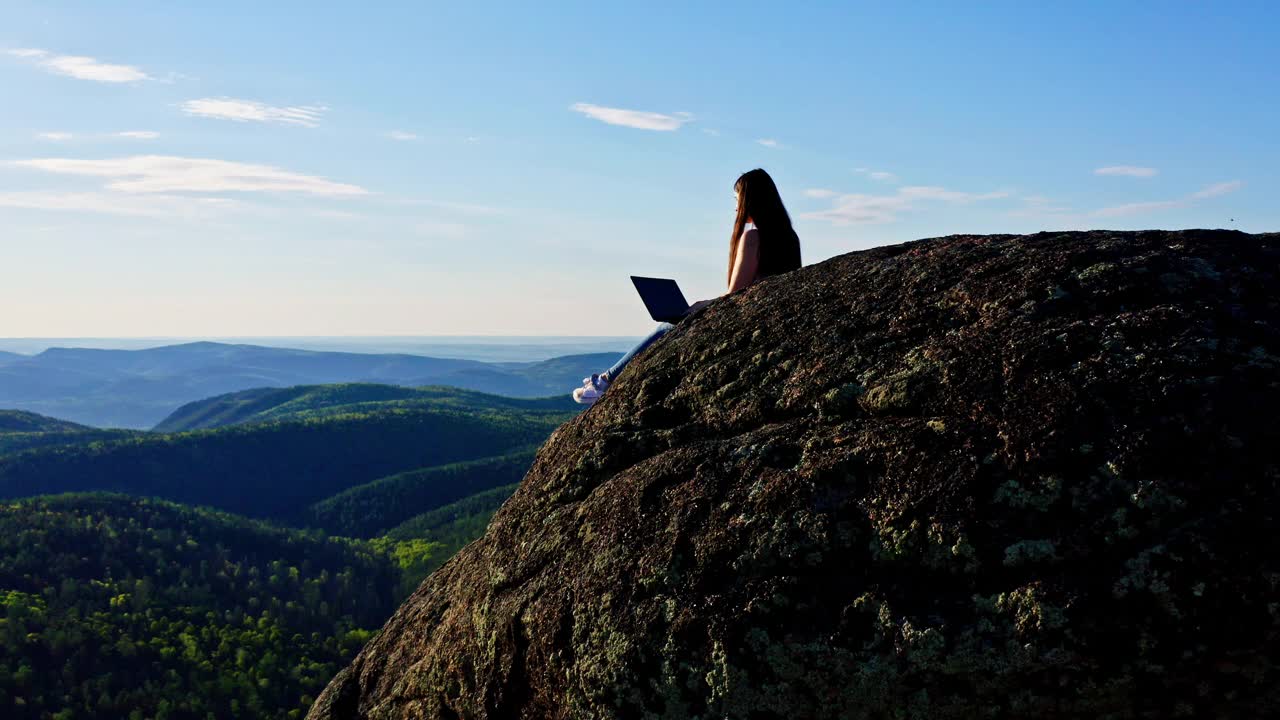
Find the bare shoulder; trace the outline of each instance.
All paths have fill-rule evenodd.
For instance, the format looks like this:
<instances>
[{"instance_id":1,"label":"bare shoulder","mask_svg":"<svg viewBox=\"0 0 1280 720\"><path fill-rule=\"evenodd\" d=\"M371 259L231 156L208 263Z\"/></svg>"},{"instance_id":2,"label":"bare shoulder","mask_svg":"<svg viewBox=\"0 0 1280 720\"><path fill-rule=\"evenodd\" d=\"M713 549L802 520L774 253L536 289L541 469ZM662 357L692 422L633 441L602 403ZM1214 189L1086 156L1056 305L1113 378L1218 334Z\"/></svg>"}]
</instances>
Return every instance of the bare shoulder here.
<instances>
[{"instance_id":1,"label":"bare shoulder","mask_svg":"<svg viewBox=\"0 0 1280 720\"><path fill-rule=\"evenodd\" d=\"M754 246L758 244L759 240L759 231L755 228L747 228L742 234L740 241L744 246Z\"/></svg>"}]
</instances>

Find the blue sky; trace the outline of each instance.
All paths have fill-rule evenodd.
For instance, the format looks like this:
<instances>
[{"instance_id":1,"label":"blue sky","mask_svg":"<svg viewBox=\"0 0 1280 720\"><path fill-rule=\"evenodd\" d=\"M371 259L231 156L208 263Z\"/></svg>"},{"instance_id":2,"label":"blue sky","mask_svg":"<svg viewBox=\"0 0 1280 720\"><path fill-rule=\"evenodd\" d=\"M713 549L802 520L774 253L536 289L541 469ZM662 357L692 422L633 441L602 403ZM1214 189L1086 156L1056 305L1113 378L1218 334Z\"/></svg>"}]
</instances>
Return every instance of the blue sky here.
<instances>
[{"instance_id":1,"label":"blue sky","mask_svg":"<svg viewBox=\"0 0 1280 720\"><path fill-rule=\"evenodd\" d=\"M692 300L722 293L736 175L759 165L775 176L800 235L806 263L866 247L946 234L1101 228L1231 227L1254 232L1280 230L1275 194L1280 165L1280 5L1273 3L828 3L578 3L71 3L6 1L0 12L0 304L0 337L492 334L623 335L643 333L651 324L626 278L630 273L676 277Z\"/></svg>"}]
</instances>

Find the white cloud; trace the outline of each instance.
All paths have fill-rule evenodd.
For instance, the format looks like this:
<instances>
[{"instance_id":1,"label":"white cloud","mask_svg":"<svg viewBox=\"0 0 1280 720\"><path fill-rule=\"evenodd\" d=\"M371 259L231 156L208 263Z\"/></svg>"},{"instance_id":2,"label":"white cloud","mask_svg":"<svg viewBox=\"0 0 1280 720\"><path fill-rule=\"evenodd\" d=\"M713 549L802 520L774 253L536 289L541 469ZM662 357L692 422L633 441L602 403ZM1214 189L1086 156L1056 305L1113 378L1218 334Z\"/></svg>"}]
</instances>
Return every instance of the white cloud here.
<instances>
[{"instance_id":1,"label":"white cloud","mask_svg":"<svg viewBox=\"0 0 1280 720\"><path fill-rule=\"evenodd\" d=\"M854 172L864 175L874 180L884 182L896 182L898 178L894 173L880 170L874 170L863 167L854 168Z\"/></svg>"},{"instance_id":2,"label":"white cloud","mask_svg":"<svg viewBox=\"0 0 1280 720\"><path fill-rule=\"evenodd\" d=\"M56 141L66 141L79 138L117 138L146 140L160 137L159 132L149 131L124 131L120 132L85 135L78 135L68 132L45 132L37 133L36 137L43 140Z\"/></svg>"},{"instance_id":3,"label":"white cloud","mask_svg":"<svg viewBox=\"0 0 1280 720\"><path fill-rule=\"evenodd\" d=\"M248 121L317 127L321 116L329 108L322 106L299 106L277 107L254 101L222 97L224 98L206 98L187 101L182 104L182 109L187 115L244 122Z\"/></svg>"},{"instance_id":4,"label":"white cloud","mask_svg":"<svg viewBox=\"0 0 1280 720\"><path fill-rule=\"evenodd\" d=\"M413 133L398 130L394 130L386 133L386 137L398 141L414 141L419 139L419 136Z\"/></svg>"},{"instance_id":5,"label":"white cloud","mask_svg":"<svg viewBox=\"0 0 1280 720\"><path fill-rule=\"evenodd\" d=\"M775 148L779 147L779 143L776 139L768 138L762 138L755 141L758 144L766 147Z\"/></svg>"},{"instance_id":6,"label":"white cloud","mask_svg":"<svg viewBox=\"0 0 1280 720\"><path fill-rule=\"evenodd\" d=\"M977 194L949 190L940 187L924 186L907 186L898 189L899 195L909 198L915 198L937 200L960 204L966 204L979 201L1007 198L1013 194L1009 191L999 191Z\"/></svg>"},{"instance_id":7,"label":"white cloud","mask_svg":"<svg viewBox=\"0 0 1280 720\"><path fill-rule=\"evenodd\" d=\"M511 214L511 208L475 203L449 201L417 196L379 195L378 202L398 206L421 206L434 208L452 214L480 217L494 217Z\"/></svg>"},{"instance_id":8,"label":"white cloud","mask_svg":"<svg viewBox=\"0 0 1280 720\"><path fill-rule=\"evenodd\" d=\"M1180 199L1131 203L1108 207L1093 211L1091 215L1097 217L1117 217L1148 213L1154 211L1191 206L1200 200L1221 196L1235 191L1244 186L1242 181L1231 181L1209 185Z\"/></svg>"},{"instance_id":9,"label":"white cloud","mask_svg":"<svg viewBox=\"0 0 1280 720\"><path fill-rule=\"evenodd\" d=\"M837 197L830 209L802 214L803 218L825 220L835 225L886 223L895 220L897 213L910 208L910 201L900 196L874 196L862 194L845 194Z\"/></svg>"},{"instance_id":10,"label":"white cloud","mask_svg":"<svg viewBox=\"0 0 1280 720\"><path fill-rule=\"evenodd\" d=\"M836 196L840 194L833 190L817 188L803 190L803 194L808 197L823 199L828 199Z\"/></svg>"},{"instance_id":11,"label":"white cloud","mask_svg":"<svg viewBox=\"0 0 1280 720\"><path fill-rule=\"evenodd\" d=\"M128 193L155 193L276 192L299 193L324 196L354 196L367 194L366 190L354 185L338 183L319 177L293 173L271 166L242 163L211 159L164 156L136 156L114 159L94 160L54 158L13 161L12 165L61 174L108 178L107 189Z\"/></svg>"},{"instance_id":12,"label":"white cloud","mask_svg":"<svg viewBox=\"0 0 1280 720\"><path fill-rule=\"evenodd\" d=\"M894 195L845 194L820 195L815 197L834 197L832 207L826 210L805 213L801 217L828 221L836 225L886 223L894 221L900 213L917 209L922 202L942 202L955 205L1006 198L1013 195L1008 191L998 191L986 193L968 193L930 186L911 186L899 188Z\"/></svg>"},{"instance_id":13,"label":"white cloud","mask_svg":"<svg viewBox=\"0 0 1280 720\"><path fill-rule=\"evenodd\" d=\"M160 194L150 195L139 195L111 192L54 192L27 191L23 192L0 192L0 207L35 210L86 212L137 217L203 217L231 208L238 207L238 203L230 199L211 197L192 197Z\"/></svg>"},{"instance_id":14,"label":"white cloud","mask_svg":"<svg viewBox=\"0 0 1280 720\"><path fill-rule=\"evenodd\" d=\"M30 48L22 48L5 51L11 56L30 61L51 73L79 79L110 83L128 83L151 79L149 75L135 66L105 63L91 57L81 56L55 55L45 50Z\"/></svg>"},{"instance_id":15,"label":"white cloud","mask_svg":"<svg viewBox=\"0 0 1280 720\"><path fill-rule=\"evenodd\" d=\"M467 231L466 226L460 223L436 221L421 221L414 226L414 231L419 235L429 237L455 239L463 237Z\"/></svg>"},{"instance_id":16,"label":"white cloud","mask_svg":"<svg viewBox=\"0 0 1280 720\"><path fill-rule=\"evenodd\" d=\"M1222 182L1207 186L1199 191L1191 194L1190 198L1195 199L1204 199L1224 195L1235 191L1243 187L1243 181L1232 181L1228 182Z\"/></svg>"},{"instance_id":17,"label":"white cloud","mask_svg":"<svg viewBox=\"0 0 1280 720\"><path fill-rule=\"evenodd\" d=\"M1158 174L1158 170L1154 168L1134 166L1109 166L1095 169L1093 174L1101 176L1120 176L1144 178L1149 178Z\"/></svg>"},{"instance_id":18,"label":"white cloud","mask_svg":"<svg viewBox=\"0 0 1280 720\"><path fill-rule=\"evenodd\" d=\"M1183 206L1185 202L1181 200L1169 200L1165 201L1158 201L1131 203L1103 208L1093 211L1091 215L1097 217L1116 217L1140 214Z\"/></svg>"},{"instance_id":19,"label":"white cloud","mask_svg":"<svg viewBox=\"0 0 1280 720\"><path fill-rule=\"evenodd\" d=\"M1072 208L1060 204L1047 196L1039 195L1031 195L1022 198L1023 208L1008 212L1009 217L1035 217L1050 216L1057 217L1072 213Z\"/></svg>"},{"instance_id":20,"label":"white cloud","mask_svg":"<svg viewBox=\"0 0 1280 720\"><path fill-rule=\"evenodd\" d=\"M570 106L571 110L608 124L640 129L658 131L674 131L693 120L692 114L681 112L670 114L605 107L581 102Z\"/></svg>"},{"instance_id":21,"label":"white cloud","mask_svg":"<svg viewBox=\"0 0 1280 720\"><path fill-rule=\"evenodd\" d=\"M359 214L342 210L326 209L321 209L310 212L310 216L331 220L351 221L361 219L363 216Z\"/></svg>"},{"instance_id":22,"label":"white cloud","mask_svg":"<svg viewBox=\"0 0 1280 720\"><path fill-rule=\"evenodd\" d=\"M510 212L505 208L481 204L428 200L414 200L412 204L429 206L466 215L483 216L495 216L504 215Z\"/></svg>"}]
</instances>

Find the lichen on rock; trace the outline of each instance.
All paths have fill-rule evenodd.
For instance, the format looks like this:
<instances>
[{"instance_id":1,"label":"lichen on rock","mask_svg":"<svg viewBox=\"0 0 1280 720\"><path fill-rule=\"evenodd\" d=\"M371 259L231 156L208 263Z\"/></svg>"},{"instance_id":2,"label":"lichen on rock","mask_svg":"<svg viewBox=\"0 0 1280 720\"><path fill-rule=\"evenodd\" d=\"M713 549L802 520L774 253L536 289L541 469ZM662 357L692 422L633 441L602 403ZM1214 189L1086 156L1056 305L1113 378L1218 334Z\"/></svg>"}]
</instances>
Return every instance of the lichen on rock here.
<instances>
[{"instance_id":1,"label":"lichen on rock","mask_svg":"<svg viewBox=\"0 0 1280 720\"><path fill-rule=\"evenodd\" d=\"M948 236L852 253L761 282L717 301L643 352L597 405L556 431L486 533L430 577L320 697L309 715L317 720L415 718L627 719L1280 717L1280 538L1274 530L1280 486L1280 236L1217 231Z\"/></svg>"}]
</instances>

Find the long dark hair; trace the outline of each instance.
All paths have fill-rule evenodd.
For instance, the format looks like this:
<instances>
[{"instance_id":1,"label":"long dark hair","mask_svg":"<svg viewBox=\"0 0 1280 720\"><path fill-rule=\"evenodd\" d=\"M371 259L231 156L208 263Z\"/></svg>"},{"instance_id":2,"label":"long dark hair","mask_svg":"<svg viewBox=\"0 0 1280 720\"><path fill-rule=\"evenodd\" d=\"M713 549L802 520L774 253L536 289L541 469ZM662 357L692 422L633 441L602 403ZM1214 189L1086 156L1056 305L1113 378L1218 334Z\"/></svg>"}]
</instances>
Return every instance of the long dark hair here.
<instances>
[{"instance_id":1,"label":"long dark hair","mask_svg":"<svg viewBox=\"0 0 1280 720\"><path fill-rule=\"evenodd\" d=\"M756 168L741 175L733 185L738 194L738 205L730 243L728 277L727 282L731 282L739 241L749 216L759 232L759 258L756 279L797 269L801 266L799 240L774 182L765 170Z\"/></svg>"}]
</instances>

